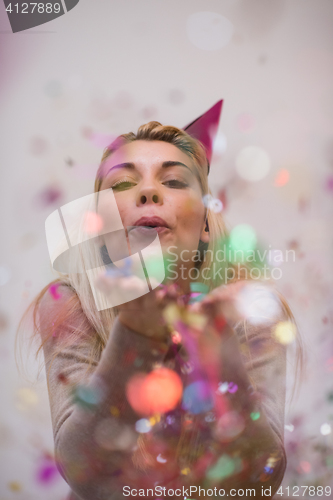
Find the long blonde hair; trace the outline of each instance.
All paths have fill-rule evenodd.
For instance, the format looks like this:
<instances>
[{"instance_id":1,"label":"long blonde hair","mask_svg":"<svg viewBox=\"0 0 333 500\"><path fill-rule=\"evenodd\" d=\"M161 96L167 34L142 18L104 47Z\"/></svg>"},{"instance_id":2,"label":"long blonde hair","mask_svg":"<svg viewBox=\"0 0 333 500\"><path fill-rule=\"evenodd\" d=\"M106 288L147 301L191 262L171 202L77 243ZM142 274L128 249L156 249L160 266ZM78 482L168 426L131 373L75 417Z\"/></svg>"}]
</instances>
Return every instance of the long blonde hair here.
<instances>
[{"instance_id":1,"label":"long blonde hair","mask_svg":"<svg viewBox=\"0 0 333 500\"><path fill-rule=\"evenodd\" d=\"M54 320L53 331L70 318L72 319L82 309L88 321L84 324L77 324L65 341L70 344L82 334L82 328L90 327L95 333L91 338L91 367L94 359L99 359L106 344L114 321L117 314L117 308L97 309L88 277L86 272L64 274L58 273L58 278L45 286L32 302L25 312L18 326L15 344L15 357L18 369L20 370L17 360L17 350L19 334L24 321L32 311L33 323L33 330L30 340L30 346L36 339L38 347L36 354L37 358L44 344L52 334L43 335L44 340L40 342L40 329L38 321L38 310L42 299L52 284L62 284L71 287L75 292L62 309L61 314ZM121 135L109 146L105 149L96 175L94 192L99 194L103 178L103 167L108 157L123 145L137 140L154 141L163 141L174 145L191 158L195 173L199 181L203 196L211 193L208 185L206 153L203 147L199 141L193 138L184 131L172 126L164 126L154 120L139 127L137 134L131 133ZM217 261L215 257L221 242L226 240L228 233L221 213L217 213L208 209L206 215L209 229L210 239L209 243L201 246L200 254L201 259L196 267L200 268L204 261L208 271L203 280L210 290L220 285L243 279L252 279L252 275L248 275L248 265L238 266L238 273L233 272L231 276L225 274L225 279L221 279L218 273L213 273L213 264L221 267L221 263ZM80 260L83 269L87 269L88 262L91 269L101 267L103 263L101 254L91 247L78 245L74 259ZM296 374L301 375L304 359L301 336L297 334L297 345ZM280 299L281 305L290 321L295 322L293 315L284 297L277 292ZM228 265L231 270L235 267L232 262ZM296 386L294 383L294 394Z\"/></svg>"}]
</instances>

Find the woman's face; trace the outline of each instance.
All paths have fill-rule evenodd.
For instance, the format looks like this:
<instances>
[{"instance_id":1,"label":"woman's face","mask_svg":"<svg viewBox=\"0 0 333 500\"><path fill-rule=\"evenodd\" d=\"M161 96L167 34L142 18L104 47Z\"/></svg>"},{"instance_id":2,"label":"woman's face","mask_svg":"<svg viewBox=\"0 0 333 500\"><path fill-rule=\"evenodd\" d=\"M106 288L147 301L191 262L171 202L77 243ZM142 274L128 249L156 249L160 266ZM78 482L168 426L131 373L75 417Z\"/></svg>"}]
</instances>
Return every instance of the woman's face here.
<instances>
[{"instance_id":1,"label":"woman's face","mask_svg":"<svg viewBox=\"0 0 333 500\"><path fill-rule=\"evenodd\" d=\"M198 248L199 240L207 241L208 235L205 231L205 208L202 201L202 191L190 157L173 145L162 141L148 141L140 140L122 146L107 159L104 166L101 190L112 188L124 227L133 226L155 226L163 249L167 252L168 247L176 246L179 252L185 249L192 253L186 253L186 259L191 257Z\"/></svg>"}]
</instances>

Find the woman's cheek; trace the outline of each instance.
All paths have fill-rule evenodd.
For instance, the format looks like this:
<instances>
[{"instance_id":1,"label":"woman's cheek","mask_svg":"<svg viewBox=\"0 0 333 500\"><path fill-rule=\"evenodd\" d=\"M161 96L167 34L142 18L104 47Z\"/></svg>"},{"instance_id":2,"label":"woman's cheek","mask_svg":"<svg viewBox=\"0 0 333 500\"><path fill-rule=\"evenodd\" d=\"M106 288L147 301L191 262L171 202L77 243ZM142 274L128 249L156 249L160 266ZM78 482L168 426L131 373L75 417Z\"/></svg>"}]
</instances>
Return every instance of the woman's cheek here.
<instances>
[{"instance_id":1,"label":"woman's cheek","mask_svg":"<svg viewBox=\"0 0 333 500\"><path fill-rule=\"evenodd\" d=\"M199 206L198 201L196 198L189 198L185 200L184 201L182 205L182 211L181 213L187 218L192 216L197 217L201 215L202 209L201 211L201 206Z\"/></svg>"},{"instance_id":2,"label":"woman's cheek","mask_svg":"<svg viewBox=\"0 0 333 500\"><path fill-rule=\"evenodd\" d=\"M125 225L125 222L127 219L126 215L128 211L128 202L122 198L123 199L119 199L119 197L116 197L116 201L118 209L123 225Z\"/></svg>"}]
</instances>

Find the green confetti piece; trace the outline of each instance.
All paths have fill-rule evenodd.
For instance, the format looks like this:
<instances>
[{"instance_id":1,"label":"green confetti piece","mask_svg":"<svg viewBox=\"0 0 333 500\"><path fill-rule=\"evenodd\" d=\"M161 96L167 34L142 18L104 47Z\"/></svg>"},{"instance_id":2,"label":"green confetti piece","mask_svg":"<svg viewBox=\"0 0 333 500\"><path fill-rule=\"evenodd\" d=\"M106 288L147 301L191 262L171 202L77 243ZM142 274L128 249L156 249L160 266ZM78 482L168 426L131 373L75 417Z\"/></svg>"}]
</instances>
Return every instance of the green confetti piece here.
<instances>
[{"instance_id":1,"label":"green confetti piece","mask_svg":"<svg viewBox=\"0 0 333 500\"><path fill-rule=\"evenodd\" d=\"M219 459L215 465L209 469L205 477L210 480L219 480L224 479L232 475L241 471L242 469L242 460L238 457L233 459L224 453Z\"/></svg>"},{"instance_id":2,"label":"green confetti piece","mask_svg":"<svg viewBox=\"0 0 333 500\"><path fill-rule=\"evenodd\" d=\"M209 287L205 284L201 282L191 282L190 284L190 288L191 292L195 293L199 293L206 294L209 292Z\"/></svg>"},{"instance_id":3,"label":"green confetti piece","mask_svg":"<svg viewBox=\"0 0 333 500\"><path fill-rule=\"evenodd\" d=\"M258 420L260 417L260 413L258 412L252 412L250 415L251 419L254 421Z\"/></svg>"},{"instance_id":4,"label":"green confetti piece","mask_svg":"<svg viewBox=\"0 0 333 500\"><path fill-rule=\"evenodd\" d=\"M99 403L101 399L101 395L99 390L93 389L87 386L78 384L75 387L72 392L73 402L86 409L93 409Z\"/></svg>"},{"instance_id":5,"label":"green confetti piece","mask_svg":"<svg viewBox=\"0 0 333 500\"><path fill-rule=\"evenodd\" d=\"M206 295L207 294L201 294L195 297L191 297L189 301L190 304L194 304L193 303L202 301L203 299Z\"/></svg>"}]
</instances>

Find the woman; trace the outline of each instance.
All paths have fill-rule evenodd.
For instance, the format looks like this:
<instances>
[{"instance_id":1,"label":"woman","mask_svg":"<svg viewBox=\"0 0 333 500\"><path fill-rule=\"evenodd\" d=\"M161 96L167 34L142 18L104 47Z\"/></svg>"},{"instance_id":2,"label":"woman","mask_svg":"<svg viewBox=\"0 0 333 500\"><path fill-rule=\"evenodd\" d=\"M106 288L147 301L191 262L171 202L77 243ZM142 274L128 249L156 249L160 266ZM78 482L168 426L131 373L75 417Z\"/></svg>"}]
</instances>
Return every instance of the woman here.
<instances>
[{"instance_id":1,"label":"woman","mask_svg":"<svg viewBox=\"0 0 333 500\"><path fill-rule=\"evenodd\" d=\"M96 299L116 289L128 290L128 276L106 275L98 282L98 276L83 272L64 274L41 292L34 303L36 330L41 335L46 367L57 464L60 472L71 488L70 499L99 500L137 496L198 498L203 497L225 495L241 497L246 489L269 498L277 491L284 475L286 460L283 443L285 390L286 346L275 336L276 326L292 320L290 309L270 285L248 284L245 263L241 275L236 276L231 265L225 282L220 274L211 272L217 250L226 233L222 217L205 206L202 198L208 194L207 148L183 130L151 122L140 127L137 134L124 134L105 150L95 183L95 193L113 193L124 228L155 227L167 264L171 249L177 260L172 277L164 279L164 284L135 299L107 308ZM84 269L90 257L94 260L94 268L106 265L107 237L101 235L99 256L79 249L79 258ZM259 312L256 303L263 300L270 304L270 311ZM247 312L240 310L238 296L246 297ZM191 294L192 289L211 292L196 299ZM181 260L181 255L194 255L198 249L199 258ZM193 288L192 281L203 282L206 287ZM151 230L143 230L142 234L149 235Z\"/></svg>"}]
</instances>

